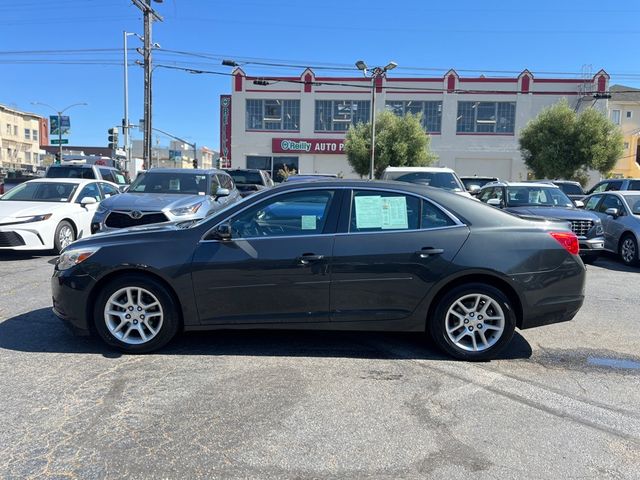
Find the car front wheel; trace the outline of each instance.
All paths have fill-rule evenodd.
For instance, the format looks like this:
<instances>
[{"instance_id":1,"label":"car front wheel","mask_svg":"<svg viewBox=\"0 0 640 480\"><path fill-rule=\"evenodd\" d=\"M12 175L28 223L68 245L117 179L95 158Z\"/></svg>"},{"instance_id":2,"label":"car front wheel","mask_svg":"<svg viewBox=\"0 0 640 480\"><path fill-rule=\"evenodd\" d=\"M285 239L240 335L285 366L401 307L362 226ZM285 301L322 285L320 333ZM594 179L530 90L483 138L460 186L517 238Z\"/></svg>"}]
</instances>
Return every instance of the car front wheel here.
<instances>
[{"instance_id":1,"label":"car front wheel","mask_svg":"<svg viewBox=\"0 0 640 480\"><path fill-rule=\"evenodd\" d=\"M65 248L75 240L75 232L72 225L68 221L64 220L57 225L54 236L54 248L56 253L60 254L64 248Z\"/></svg>"},{"instance_id":2,"label":"car front wheel","mask_svg":"<svg viewBox=\"0 0 640 480\"><path fill-rule=\"evenodd\" d=\"M159 349L170 341L178 331L179 317L176 303L163 285L153 278L135 274L128 274L118 278L106 285L99 294L95 307L94 319L97 332L106 343L128 353L146 353Z\"/></svg>"},{"instance_id":3,"label":"car front wheel","mask_svg":"<svg viewBox=\"0 0 640 480\"><path fill-rule=\"evenodd\" d=\"M430 333L434 340L445 352L458 359L476 361L493 359L511 341L515 328L515 316L513 308L509 300L502 291L492 286L480 283L471 283L456 287L444 296L436 307L434 316L429 323Z\"/></svg>"},{"instance_id":4,"label":"car front wheel","mask_svg":"<svg viewBox=\"0 0 640 480\"><path fill-rule=\"evenodd\" d=\"M637 265L639 261L638 243L632 234L626 234L620 243L620 256L623 262L628 265Z\"/></svg>"}]
</instances>

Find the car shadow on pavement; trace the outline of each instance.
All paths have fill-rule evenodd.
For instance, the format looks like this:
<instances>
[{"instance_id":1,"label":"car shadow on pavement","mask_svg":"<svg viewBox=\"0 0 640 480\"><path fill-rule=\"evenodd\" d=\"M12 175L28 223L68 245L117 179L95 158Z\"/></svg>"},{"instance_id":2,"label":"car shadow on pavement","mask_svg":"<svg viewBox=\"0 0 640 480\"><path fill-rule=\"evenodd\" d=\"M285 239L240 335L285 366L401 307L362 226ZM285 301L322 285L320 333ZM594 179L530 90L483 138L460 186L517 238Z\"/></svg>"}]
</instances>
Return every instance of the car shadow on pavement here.
<instances>
[{"instance_id":1,"label":"car shadow on pavement","mask_svg":"<svg viewBox=\"0 0 640 480\"><path fill-rule=\"evenodd\" d=\"M49 257L55 254L53 253L55 252L46 250L42 251L11 251L8 250L4 251L0 251L0 262L5 261L11 261L28 260L45 257ZM50 261L47 263L51 263L51 259Z\"/></svg>"},{"instance_id":2,"label":"car shadow on pavement","mask_svg":"<svg viewBox=\"0 0 640 480\"><path fill-rule=\"evenodd\" d=\"M617 255L610 254L603 255L590 265L587 266L588 269L592 267L597 267L605 269L614 271L636 273L640 273L640 268L637 266L630 266L623 263Z\"/></svg>"},{"instance_id":3,"label":"car shadow on pavement","mask_svg":"<svg viewBox=\"0 0 640 480\"><path fill-rule=\"evenodd\" d=\"M222 330L216 331L183 333L175 338L169 345L158 351L158 355L263 356L302 357L326 357L347 358L452 360L441 352L421 333L357 332L270 330ZM49 308L42 308L4 320L0 325L0 348L25 352L36 352L96 354L111 358L119 357L123 354L106 346L99 338L74 336L53 314ZM517 332L508 347L496 359L526 359L532 356L531 345Z\"/></svg>"}]
</instances>

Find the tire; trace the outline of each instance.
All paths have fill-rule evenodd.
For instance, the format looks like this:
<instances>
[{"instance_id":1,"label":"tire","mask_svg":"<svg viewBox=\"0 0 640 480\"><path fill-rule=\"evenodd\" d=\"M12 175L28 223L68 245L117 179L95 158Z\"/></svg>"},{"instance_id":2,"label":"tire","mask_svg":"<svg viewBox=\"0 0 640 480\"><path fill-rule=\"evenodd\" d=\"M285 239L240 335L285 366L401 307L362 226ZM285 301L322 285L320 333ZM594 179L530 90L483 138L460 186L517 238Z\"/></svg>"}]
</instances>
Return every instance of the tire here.
<instances>
[{"instance_id":1,"label":"tire","mask_svg":"<svg viewBox=\"0 0 640 480\"><path fill-rule=\"evenodd\" d=\"M635 237L631 234L627 234L622 237L619 246L619 255L623 262L627 265L639 265L639 258L638 243Z\"/></svg>"},{"instance_id":2,"label":"tire","mask_svg":"<svg viewBox=\"0 0 640 480\"><path fill-rule=\"evenodd\" d=\"M148 353L159 349L171 341L178 331L180 322L177 304L163 284L153 278L142 274L126 274L110 282L99 292L94 309L94 323L96 330L105 343L125 353Z\"/></svg>"},{"instance_id":3,"label":"tire","mask_svg":"<svg viewBox=\"0 0 640 480\"><path fill-rule=\"evenodd\" d=\"M60 254L63 249L76 239L75 231L71 223L63 219L56 228L54 236L54 249L57 254Z\"/></svg>"},{"instance_id":4,"label":"tire","mask_svg":"<svg viewBox=\"0 0 640 480\"><path fill-rule=\"evenodd\" d=\"M428 325L429 331L436 344L445 352L455 358L470 361L482 361L492 359L509 344L515 331L516 321L514 309L506 295L499 289L483 283L469 283L456 287L441 298Z\"/></svg>"}]
</instances>

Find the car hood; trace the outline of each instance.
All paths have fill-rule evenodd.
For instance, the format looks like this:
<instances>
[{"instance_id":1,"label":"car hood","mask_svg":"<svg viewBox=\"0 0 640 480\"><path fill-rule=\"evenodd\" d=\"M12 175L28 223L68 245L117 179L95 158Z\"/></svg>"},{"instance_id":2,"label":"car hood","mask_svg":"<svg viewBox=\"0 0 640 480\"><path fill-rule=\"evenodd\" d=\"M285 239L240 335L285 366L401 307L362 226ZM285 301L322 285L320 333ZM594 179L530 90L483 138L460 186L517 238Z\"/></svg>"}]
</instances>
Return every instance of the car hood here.
<instances>
[{"instance_id":1,"label":"car hood","mask_svg":"<svg viewBox=\"0 0 640 480\"><path fill-rule=\"evenodd\" d=\"M163 194L141 193L126 193L113 196L101 202L101 206L110 210L119 210L128 211L132 210L149 211L159 211L167 208L172 209L184 206L188 206L201 201L205 200L206 196L202 195L184 194Z\"/></svg>"},{"instance_id":2,"label":"car hood","mask_svg":"<svg viewBox=\"0 0 640 480\"><path fill-rule=\"evenodd\" d=\"M19 201L0 201L0 224L5 223L17 217L23 217L48 214L66 207L69 207L70 204L66 202L41 202Z\"/></svg>"},{"instance_id":3,"label":"car hood","mask_svg":"<svg viewBox=\"0 0 640 480\"><path fill-rule=\"evenodd\" d=\"M577 220L598 220L598 216L590 212L578 209L568 208L542 207L522 206L524 207L507 207L506 210L517 215L537 216L538 217Z\"/></svg>"}]
</instances>

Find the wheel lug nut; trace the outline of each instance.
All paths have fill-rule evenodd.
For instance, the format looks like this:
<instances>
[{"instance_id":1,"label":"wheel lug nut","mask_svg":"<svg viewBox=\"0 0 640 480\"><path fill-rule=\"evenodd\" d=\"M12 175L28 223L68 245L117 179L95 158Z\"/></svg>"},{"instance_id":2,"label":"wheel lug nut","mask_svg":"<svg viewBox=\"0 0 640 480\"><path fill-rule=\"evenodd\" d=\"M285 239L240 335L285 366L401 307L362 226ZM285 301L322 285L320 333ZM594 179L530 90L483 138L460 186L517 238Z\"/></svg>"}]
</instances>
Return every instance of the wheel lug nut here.
<instances>
[{"instance_id":1,"label":"wheel lug nut","mask_svg":"<svg viewBox=\"0 0 640 480\"><path fill-rule=\"evenodd\" d=\"M133 311L134 310L133 306L132 306L128 307L129 312L130 311Z\"/></svg>"},{"instance_id":2,"label":"wheel lug nut","mask_svg":"<svg viewBox=\"0 0 640 480\"><path fill-rule=\"evenodd\" d=\"M126 314L125 317L126 319L130 319L131 317L131 315L130 314Z\"/></svg>"},{"instance_id":3,"label":"wheel lug nut","mask_svg":"<svg viewBox=\"0 0 640 480\"><path fill-rule=\"evenodd\" d=\"M483 320L483 316L481 315L479 315L478 318L478 320Z\"/></svg>"},{"instance_id":4,"label":"wheel lug nut","mask_svg":"<svg viewBox=\"0 0 640 480\"><path fill-rule=\"evenodd\" d=\"M464 318L466 319L464 319L464 324L468 324L469 323L469 319Z\"/></svg>"},{"instance_id":5,"label":"wheel lug nut","mask_svg":"<svg viewBox=\"0 0 640 480\"><path fill-rule=\"evenodd\" d=\"M138 311L142 311L142 308L140 307L137 308Z\"/></svg>"},{"instance_id":6,"label":"wheel lug nut","mask_svg":"<svg viewBox=\"0 0 640 480\"><path fill-rule=\"evenodd\" d=\"M478 329L482 329L483 328L482 324L478 324L477 327Z\"/></svg>"},{"instance_id":7,"label":"wheel lug nut","mask_svg":"<svg viewBox=\"0 0 640 480\"><path fill-rule=\"evenodd\" d=\"M139 321L135 320L133 321L134 325L137 325L139 323L137 322Z\"/></svg>"},{"instance_id":8,"label":"wheel lug nut","mask_svg":"<svg viewBox=\"0 0 640 480\"><path fill-rule=\"evenodd\" d=\"M474 313L472 311L469 315L470 317L474 317Z\"/></svg>"},{"instance_id":9,"label":"wheel lug nut","mask_svg":"<svg viewBox=\"0 0 640 480\"><path fill-rule=\"evenodd\" d=\"M144 315L140 315L140 319L143 320L145 319L145 316Z\"/></svg>"},{"instance_id":10,"label":"wheel lug nut","mask_svg":"<svg viewBox=\"0 0 640 480\"><path fill-rule=\"evenodd\" d=\"M469 326L468 329L469 331L473 331L474 329L474 327L473 326Z\"/></svg>"}]
</instances>

